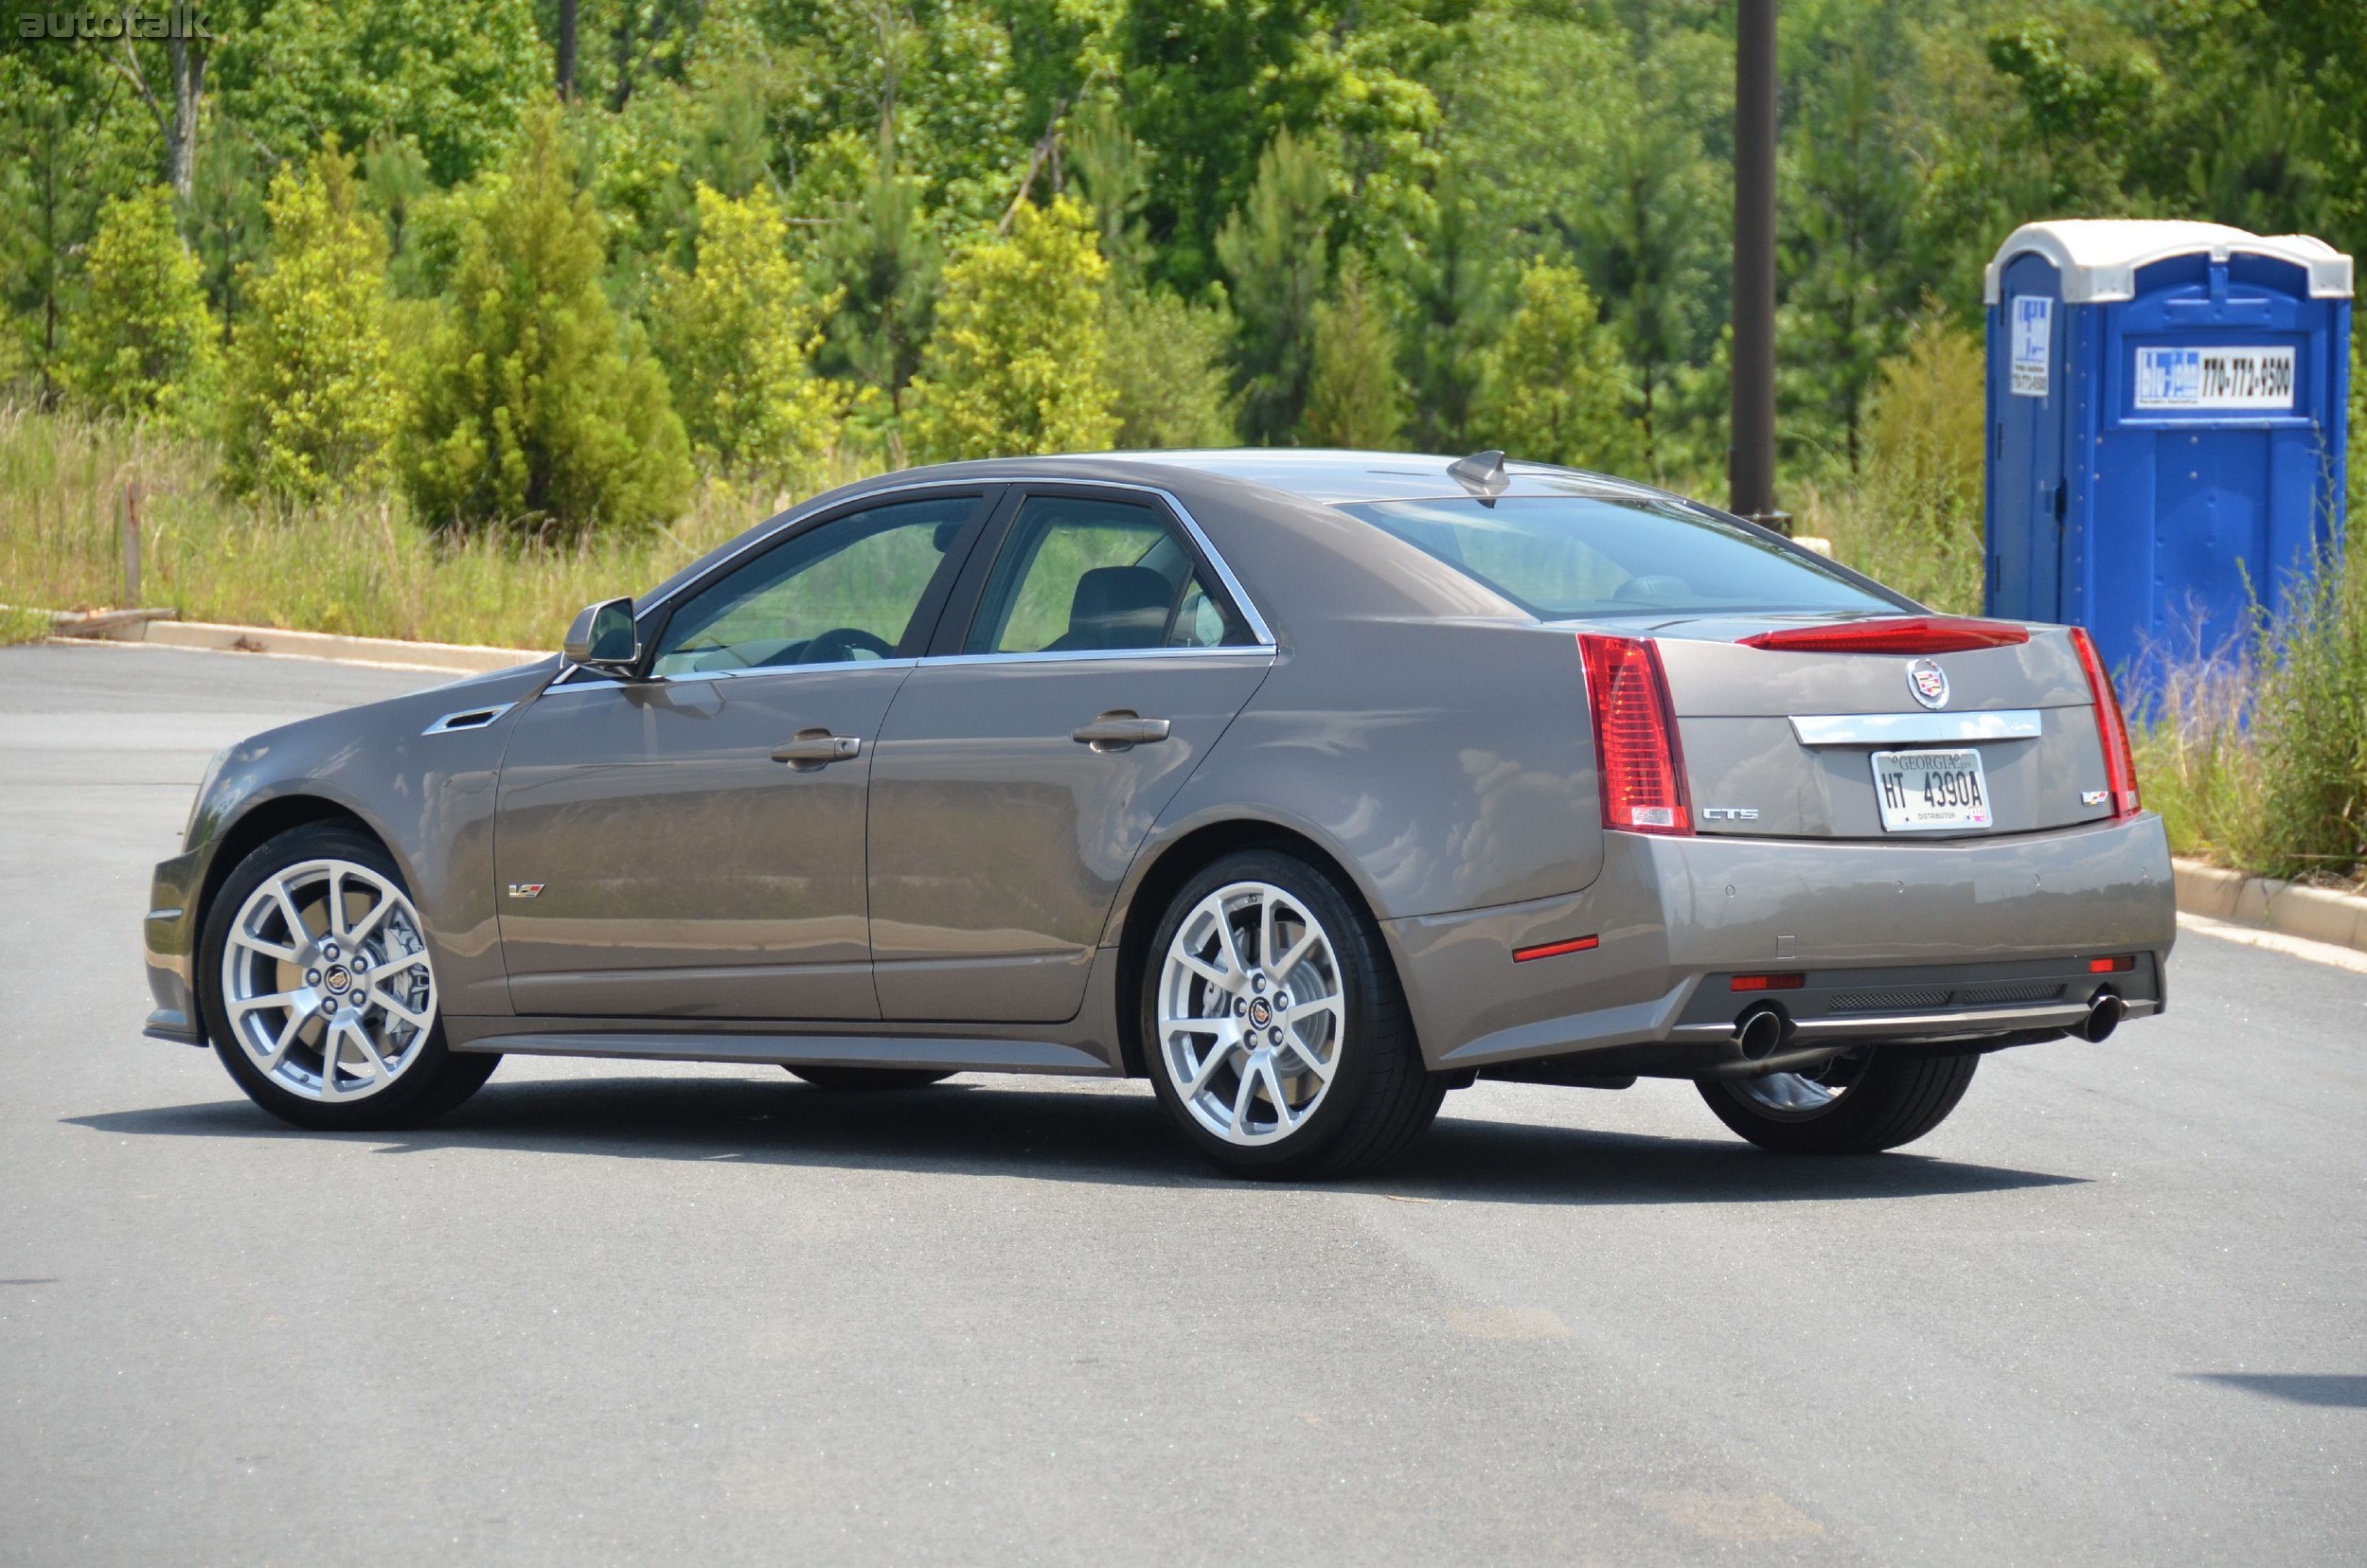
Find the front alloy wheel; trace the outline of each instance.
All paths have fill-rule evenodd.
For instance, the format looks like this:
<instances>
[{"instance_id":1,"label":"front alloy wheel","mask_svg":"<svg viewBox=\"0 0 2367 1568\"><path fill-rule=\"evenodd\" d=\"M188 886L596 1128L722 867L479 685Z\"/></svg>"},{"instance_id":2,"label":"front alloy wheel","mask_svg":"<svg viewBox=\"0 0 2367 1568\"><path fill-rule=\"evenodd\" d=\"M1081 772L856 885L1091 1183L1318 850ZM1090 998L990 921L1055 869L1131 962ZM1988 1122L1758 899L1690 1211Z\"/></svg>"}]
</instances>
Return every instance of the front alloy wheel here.
<instances>
[{"instance_id":1,"label":"front alloy wheel","mask_svg":"<svg viewBox=\"0 0 2367 1568\"><path fill-rule=\"evenodd\" d=\"M436 1020L436 993L417 910L398 886L372 868L349 860L319 859L296 863L268 876L246 897L233 920L222 953L222 995L232 1036L255 1069L276 1087L306 1099L333 1104L376 1095L389 1088L418 1060Z\"/></svg>"},{"instance_id":2,"label":"front alloy wheel","mask_svg":"<svg viewBox=\"0 0 2367 1568\"><path fill-rule=\"evenodd\" d=\"M290 829L261 844L236 865L208 902L199 957L202 1008L216 1053L244 1092L263 1109L301 1128L333 1131L415 1126L457 1106L489 1078L499 1057L451 1052L439 1021L438 989L424 921L384 846L352 824L316 822Z\"/></svg>"}]
</instances>

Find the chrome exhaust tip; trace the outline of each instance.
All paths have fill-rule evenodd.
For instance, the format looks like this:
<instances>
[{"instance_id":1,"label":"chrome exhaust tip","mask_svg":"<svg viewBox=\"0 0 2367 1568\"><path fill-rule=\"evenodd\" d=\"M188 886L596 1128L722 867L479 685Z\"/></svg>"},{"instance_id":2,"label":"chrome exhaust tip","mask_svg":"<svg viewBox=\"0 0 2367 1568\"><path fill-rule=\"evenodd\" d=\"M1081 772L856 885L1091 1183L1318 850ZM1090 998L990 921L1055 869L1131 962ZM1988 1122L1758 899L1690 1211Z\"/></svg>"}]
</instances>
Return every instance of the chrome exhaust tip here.
<instances>
[{"instance_id":1,"label":"chrome exhaust tip","mask_svg":"<svg viewBox=\"0 0 2367 1568\"><path fill-rule=\"evenodd\" d=\"M1735 1021L1735 1043L1743 1060L1751 1062L1764 1061L1781 1048L1788 1030L1783 1013L1771 1007L1761 1007L1745 1013Z\"/></svg>"},{"instance_id":2,"label":"chrome exhaust tip","mask_svg":"<svg viewBox=\"0 0 2367 1568\"><path fill-rule=\"evenodd\" d=\"M2089 1042L2101 1042L2111 1035L2126 1014L2126 1007L2119 995L2108 988L2100 989L2092 999L2088 1015L2073 1032Z\"/></svg>"}]
</instances>

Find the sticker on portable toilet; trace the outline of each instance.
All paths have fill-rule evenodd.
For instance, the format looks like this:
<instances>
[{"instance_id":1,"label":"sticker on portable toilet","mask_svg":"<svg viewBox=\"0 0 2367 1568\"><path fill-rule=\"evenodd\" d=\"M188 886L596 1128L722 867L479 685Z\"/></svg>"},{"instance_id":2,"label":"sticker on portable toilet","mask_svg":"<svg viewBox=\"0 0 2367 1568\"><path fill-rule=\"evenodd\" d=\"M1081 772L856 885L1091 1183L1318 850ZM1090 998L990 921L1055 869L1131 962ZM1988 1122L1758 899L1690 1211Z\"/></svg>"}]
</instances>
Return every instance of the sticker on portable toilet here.
<instances>
[{"instance_id":1,"label":"sticker on portable toilet","mask_svg":"<svg viewBox=\"0 0 2367 1568\"><path fill-rule=\"evenodd\" d=\"M2048 394L2053 299L2048 296L2016 295L2011 302L2011 335L2010 382L2012 395L2043 398Z\"/></svg>"},{"instance_id":2,"label":"sticker on portable toilet","mask_svg":"<svg viewBox=\"0 0 2367 1568\"><path fill-rule=\"evenodd\" d=\"M2137 350L2134 407L2139 411L2167 410L2289 411L2294 407L2296 357L2293 347L2140 347Z\"/></svg>"}]
</instances>

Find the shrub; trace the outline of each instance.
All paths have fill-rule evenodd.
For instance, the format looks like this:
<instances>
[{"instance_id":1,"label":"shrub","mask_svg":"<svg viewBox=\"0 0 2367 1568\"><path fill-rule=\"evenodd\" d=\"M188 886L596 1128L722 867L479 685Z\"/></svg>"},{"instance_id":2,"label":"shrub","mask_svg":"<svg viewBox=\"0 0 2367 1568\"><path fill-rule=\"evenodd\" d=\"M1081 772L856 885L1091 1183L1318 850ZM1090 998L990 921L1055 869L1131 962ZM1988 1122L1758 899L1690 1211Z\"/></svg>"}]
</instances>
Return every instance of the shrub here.
<instances>
[{"instance_id":1,"label":"shrub","mask_svg":"<svg viewBox=\"0 0 2367 1568\"><path fill-rule=\"evenodd\" d=\"M813 375L809 359L821 341L821 320L836 307L837 294L817 306L806 297L804 278L787 253L788 224L776 202L764 187L737 202L702 184L695 192L699 222L694 272L663 271L654 309L655 334L693 450L728 471L795 475L810 474L833 446L849 392L846 386Z\"/></svg>"},{"instance_id":2,"label":"shrub","mask_svg":"<svg viewBox=\"0 0 2367 1568\"><path fill-rule=\"evenodd\" d=\"M1063 194L1043 208L1023 202L1008 235L978 245L948 262L934 332L911 391L913 447L928 460L1097 450L1108 446L1117 428L1113 392L1104 371L1102 293L1106 273L1089 209Z\"/></svg>"},{"instance_id":3,"label":"shrub","mask_svg":"<svg viewBox=\"0 0 2367 1568\"><path fill-rule=\"evenodd\" d=\"M1113 392L1118 445L1131 450L1227 446L1235 442L1234 409L1224 361L1232 328L1221 307L1190 305L1168 291L1112 286L1105 311L1106 373Z\"/></svg>"},{"instance_id":4,"label":"shrub","mask_svg":"<svg viewBox=\"0 0 2367 1568\"><path fill-rule=\"evenodd\" d=\"M404 479L418 514L435 527L497 525L526 532L574 534L597 526L638 526L664 520L682 508L693 484L685 437L661 368L643 349L638 330L619 322L601 287L602 227L590 195L576 187L555 111L531 114L498 193L474 203L452 282L452 301L428 347Z\"/></svg>"},{"instance_id":5,"label":"shrub","mask_svg":"<svg viewBox=\"0 0 2367 1568\"><path fill-rule=\"evenodd\" d=\"M388 320L383 227L358 205L352 162L331 149L313 158L309 176L285 169L274 177L266 203L272 232L269 269L241 282L249 305L234 338L224 415L226 481L239 493L271 492L308 501L354 486L375 486L388 475L402 413Z\"/></svg>"},{"instance_id":6,"label":"shrub","mask_svg":"<svg viewBox=\"0 0 2367 1568\"><path fill-rule=\"evenodd\" d=\"M134 416L154 415L178 427L191 428L207 414L219 370L218 326L204 301L201 263L185 245L174 224L169 189L155 186L106 203L85 259L86 297L70 324L63 376L67 389L93 406Z\"/></svg>"}]
</instances>

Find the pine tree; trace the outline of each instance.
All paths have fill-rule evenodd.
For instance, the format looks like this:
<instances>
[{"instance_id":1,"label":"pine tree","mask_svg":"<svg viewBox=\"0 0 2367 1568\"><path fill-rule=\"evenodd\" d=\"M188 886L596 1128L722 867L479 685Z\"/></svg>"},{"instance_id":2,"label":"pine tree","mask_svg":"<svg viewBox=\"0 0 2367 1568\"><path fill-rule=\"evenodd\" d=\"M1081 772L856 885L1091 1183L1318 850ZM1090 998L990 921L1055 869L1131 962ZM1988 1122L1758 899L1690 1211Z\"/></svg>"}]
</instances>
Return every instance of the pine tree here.
<instances>
[{"instance_id":1,"label":"pine tree","mask_svg":"<svg viewBox=\"0 0 2367 1568\"><path fill-rule=\"evenodd\" d=\"M577 190L555 111L531 114L496 197L476 204L453 280L452 304L427 350L405 481L419 515L436 526L496 525L537 533L574 533L597 526L638 526L669 517L685 501L692 480L685 437L659 365L643 350L637 328L620 324L601 288L602 223L589 194Z\"/></svg>"},{"instance_id":2,"label":"pine tree","mask_svg":"<svg viewBox=\"0 0 2367 1568\"><path fill-rule=\"evenodd\" d=\"M1334 297L1318 305L1314 311L1312 371L1302 434L1307 445L1385 450L1400 441L1409 412L1404 387L1396 366L1397 343L1381 301L1376 298L1361 253L1351 251L1344 258Z\"/></svg>"},{"instance_id":3,"label":"pine tree","mask_svg":"<svg viewBox=\"0 0 2367 1568\"><path fill-rule=\"evenodd\" d=\"M136 417L152 415L185 428L195 427L208 415L219 373L218 328L204 301L202 268L175 229L170 190L157 186L106 203L85 255L85 302L70 321L62 376L68 390L89 403Z\"/></svg>"},{"instance_id":4,"label":"pine tree","mask_svg":"<svg viewBox=\"0 0 2367 1568\"><path fill-rule=\"evenodd\" d=\"M1474 437L1522 458L1631 473L1645 461L1642 432L1631 411L1636 396L1635 382L1612 330L1602 323L1594 298L1575 268L1538 261L1523 270L1518 283L1518 308L1500 345L1489 357L1488 377Z\"/></svg>"},{"instance_id":5,"label":"pine tree","mask_svg":"<svg viewBox=\"0 0 2367 1568\"><path fill-rule=\"evenodd\" d=\"M1260 157L1257 177L1244 207L1234 210L1216 239L1217 255L1232 282L1232 302L1238 323L1236 348L1237 383L1242 394L1242 426L1250 441L1280 445L1293 438L1307 402L1313 357L1314 312L1327 270L1327 209L1330 194L1329 172L1321 155L1285 131L1277 134Z\"/></svg>"},{"instance_id":6,"label":"pine tree","mask_svg":"<svg viewBox=\"0 0 2367 1568\"><path fill-rule=\"evenodd\" d=\"M1108 446L1117 428L1112 390L1106 377L1102 290L1108 269L1095 245L1094 218L1082 205L1063 194L1042 208L1023 201L1016 210L1009 236L981 243L947 263L937 325L910 397L913 448L929 459L1100 450Z\"/></svg>"},{"instance_id":7,"label":"pine tree","mask_svg":"<svg viewBox=\"0 0 2367 1568\"><path fill-rule=\"evenodd\" d=\"M693 273L663 272L654 312L657 339L694 452L728 470L809 475L833 445L850 389L812 374L809 358L820 340L819 319L839 303L835 293L818 306L806 299L803 277L787 253L788 226L776 201L764 187L737 202L702 184L696 192L699 224Z\"/></svg>"},{"instance_id":8,"label":"pine tree","mask_svg":"<svg viewBox=\"0 0 2367 1568\"><path fill-rule=\"evenodd\" d=\"M307 174L284 169L275 176L265 204L272 230L268 271L241 266L239 288L248 304L233 343L225 414L225 476L234 490L274 492L307 501L352 485L375 484L388 475L402 415L385 283L385 237L381 223L359 206L352 162L331 148L315 156Z\"/></svg>"}]
</instances>

